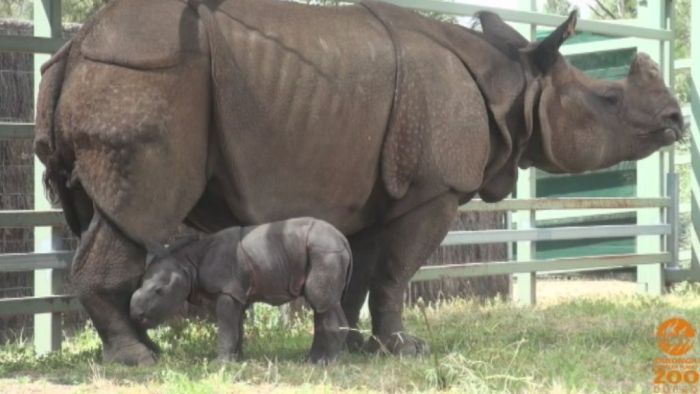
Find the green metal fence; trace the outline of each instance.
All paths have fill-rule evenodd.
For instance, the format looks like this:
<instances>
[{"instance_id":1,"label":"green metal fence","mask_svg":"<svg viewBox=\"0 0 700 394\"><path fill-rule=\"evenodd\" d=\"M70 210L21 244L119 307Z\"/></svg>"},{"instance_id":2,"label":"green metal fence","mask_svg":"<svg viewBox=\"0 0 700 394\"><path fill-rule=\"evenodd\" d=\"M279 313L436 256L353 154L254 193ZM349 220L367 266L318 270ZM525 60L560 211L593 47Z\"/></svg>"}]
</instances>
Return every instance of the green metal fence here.
<instances>
[{"instance_id":1,"label":"green metal fence","mask_svg":"<svg viewBox=\"0 0 700 394\"><path fill-rule=\"evenodd\" d=\"M697 255L700 243L693 238L693 264L690 269L680 270L677 265L678 200L673 151L666 151L639 162L637 171L646 174L638 188L638 198L584 198L535 199L534 171L523 171L517 188L518 198L492 204L475 201L460 209L474 211L515 211L515 229L450 233L444 241L444 245L495 242L508 242L517 244L517 261L424 267L413 277L415 281L503 274L514 274L516 278L516 292L519 302L535 303L535 274L539 272L633 266L638 267L640 289L649 293L662 293L666 280L678 281L688 278L697 278ZM69 267L72 253L51 251L51 226L62 223L61 212L52 209L44 197L40 180L43 167L36 161L35 170L35 211L0 211L0 227L35 227L35 254L0 254L0 272L35 271L35 297L0 300L0 315L35 314L35 345L39 353L59 348L61 339L60 313L79 308L75 298L61 293L61 284L56 273ZM672 80L674 65L671 49L673 38L673 18L667 0L648 0L640 4L638 21L621 23L581 20L578 25L579 30L619 37L605 43L573 45L565 50L571 53L587 53L609 48L640 47L659 62L668 82ZM60 0L34 0L35 37L0 37L0 51L30 52L35 54L35 92L40 78L38 69L50 54L62 45ZM636 254L540 260L534 260L534 242L539 240L610 236L634 236L638 241ZM526 37L534 38L537 26L555 26L564 21L564 17L535 13L535 0L521 0L523 11L431 0L388 0L392 3L419 10L466 16L483 9L495 11L508 21L515 22ZM612 210L633 209L637 211L638 225L632 225L536 229L534 225L537 211L574 210ZM0 123L0 139L32 138L34 124L14 123ZM700 205L693 200L693 223L700 225ZM692 151L694 168L700 165L700 155L695 142ZM694 89L693 113L700 109L698 94ZM700 7L693 7L693 19L700 23ZM684 62L683 67L700 61L700 55ZM693 181L695 196L700 195L699 182ZM700 29L694 29L695 42L700 42ZM693 122L693 136L697 135L698 129Z\"/></svg>"}]
</instances>

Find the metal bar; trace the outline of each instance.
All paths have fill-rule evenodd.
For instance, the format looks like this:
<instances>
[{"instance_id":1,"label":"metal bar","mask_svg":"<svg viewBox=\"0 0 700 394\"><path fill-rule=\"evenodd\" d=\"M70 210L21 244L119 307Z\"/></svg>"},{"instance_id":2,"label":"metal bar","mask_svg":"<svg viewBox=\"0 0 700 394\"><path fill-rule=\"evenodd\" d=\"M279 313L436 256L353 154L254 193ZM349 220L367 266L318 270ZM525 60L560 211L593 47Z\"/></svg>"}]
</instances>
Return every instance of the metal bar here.
<instances>
[{"instance_id":1,"label":"metal bar","mask_svg":"<svg viewBox=\"0 0 700 394\"><path fill-rule=\"evenodd\" d=\"M28 36L0 36L0 52L18 52L31 53L52 54L62 47L67 41L61 38L30 37Z\"/></svg>"},{"instance_id":2,"label":"metal bar","mask_svg":"<svg viewBox=\"0 0 700 394\"><path fill-rule=\"evenodd\" d=\"M668 207L670 203L669 199L664 197L657 198L550 198L528 199L515 199L505 200L495 203L487 203L481 200L474 200L458 208L462 212L475 212L494 211L517 210L550 210L595 209L650 208L661 208Z\"/></svg>"},{"instance_id":3,"label":"metal bar","mask_svg":"<svg viewBox=\"0 0 700 394\"><path fill-rule=\"evenodd\" d=\"M551 199L540 199L506 200L496 203L487 203L481 200L474 200L459 208L463 212L471 212L517 210L528 210L532 209L540 211L549 210L592 209L657 208L667 207L671 204L669 198L555 198ZM0 227L15 227L47 225L62 225L64 221L61 210L41 211L16 210L0 212Z\"/></svg>"},{"instance_id":4,"label":"metal bar","mask_svg":"<svg viewBox=\"0 0 700 394\"><path fill-rule=\"evenodd\" d=\"M412 282L434 280L450 278L461 278L519 273L528 273L561 270L574 270L588 268L604 268L643 265L670 261L671 257L669 253L652 253L648 254L631 254L595 256L589 257L526 261L460 264L437 266L426 266L421 268L411 280Z\"/></svg>"},{"instance_id":5,"label":"metal bar","mask_svg":"<svg viewBox=\"0 0 700 394\"><path fill-rule=\"evenodd\" d=\"M80 310L81 308L79 301L75 296L67 295L51 295L53 296L35 297L11 298L0 299L0 316L5 316L25 314L53 313L51 314Z\"/></svg>"},{"instance_id":6,"label":"metal bar","mask_svg":"<svg viewBox=\"0 0 700 394\"><path fill-rule=\"evenodd\" d=\"M588 239L659 235L665 235L671 233L671 226L666 224L659 224L655 225L621 225L574 227L540 228L510 230L453 231L448 233L440 246L491 243L502 243L516 241L535 241L581 239Z\"/></svg>"},{"instance_id":7,"label":"metal bar","mask_svg":"<svg viewBox=\"0 0 700 394\"><path fill-rule=\"evenodd\" d=\"M584 211L550 211L538 212L537 219L535 227L541 228L563 226L580 226L590 225L589 222L604 221L610 221L614 220L619 221L634 221L636 213L634 210L617 210L610 212L610 210L603 210L592 209Z\"/></svg>"},{"instance_id":8,"label":"metal bar","mask_svg":"<svg viewBox=\"0 0 700 394\"><path fill-rule=\"evenodd\" d=\"M47 226L56 226L63 225L65 221L62 211L58 210L41 211L19 210L10 210L6 211L0 211L0 227L24 227Z\"/></svg>"},{"instance_id":9,"label":"metal bar","mask_svg":"<svg viewBox=\"0 0 700 394\"><path fill-rule=\"evenodd\" d=\"M0 272L20 272L31 271L39 269L52 269L63 270L68 269L72 261L74 253L66 251L67 252L41 253L29 253L7 254L0 254Z\"/></svg>"},{"instance_id":10,"label":"metal bar","mask_svg":"<svg viewBox=\"0 0 700 394\"><path fill-rule=\"evenodd\" d=\"M564 22L566 17L556 15L544 14L528 11L522 11L488 6L430 0L385 0L385 2L416 10L466 16L473 15L480 11L493 11L506 21L555 27ZM589 20L578 20L577 25L577 30L613 36L645 38L656 40L670 40L673 36L673 32L667 30L650 28L624 24ZM349 0L349 2L356 2L360 0Z\"/></svg>"},{"instance_id":11,"label":"metal bar","mask_svg":"<svg viewBox=\"0 0 700 394\"><path fill-rule=\"evenodd\" d=\"M669 284L684 282L700 282L700 269L696 268L696 265L692 265L690 269L667 269L664 274L665 281Z\"/></svg>"},{"instance_id":12,"label":"metal bar","mask_svg":"<svg viewBox=\"0 0 700 394\"><path fill-rule=\"evenodd\" d=\"M17 139L30 139L34 137L34 123L22 123L0 122L0 140Z\"/></svg>"},{"instance_id":13,"label":"metal bar","mask_svg":"<svg viewBox=\"0 0 700 394\"><path fill-rule=\"evenodd\" d=\"M582 54L597 53L637 47L637 38L618 38L592 42L580 43L569 45L565 45L560 48L560 53L565 56L579 55Z\"/></svg>"},{"instance_id":14,"label":"metal bar","mask_svg":"<svg viewBox=\"0 0 700 394\"><path fill-rule=\"evenodd\" d=\"M670 253L672 257L672 259L668 267L670 269L679 269L679 237L680 233L679 200L679 178L677 173L671 168L671 172L667 173L667 190L671 203L666 212L667 214L666 222L671 226L671 232L667 235L666 242L667 240L666 251Z\"/></svg>"}]
</instances>

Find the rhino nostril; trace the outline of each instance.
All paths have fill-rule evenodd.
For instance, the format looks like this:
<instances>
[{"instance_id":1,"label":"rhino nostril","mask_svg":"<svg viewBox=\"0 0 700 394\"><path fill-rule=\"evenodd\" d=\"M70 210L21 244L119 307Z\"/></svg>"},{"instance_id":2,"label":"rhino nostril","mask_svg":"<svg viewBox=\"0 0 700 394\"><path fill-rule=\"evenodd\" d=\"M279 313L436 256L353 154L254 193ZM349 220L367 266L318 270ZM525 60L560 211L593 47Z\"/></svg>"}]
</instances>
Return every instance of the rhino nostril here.
<instances>
[{"instance_id":1,"label":"rhino nostril","mask_svg":"<svg viewBox=\"0 0 700 394\"><path fill-rule=\"evenodd\" d=\"M667 113L663 115L663 118L666 123L673 126L675 128L683 130L684 126L684 120L681 112L676 110Z\"/></svg>"}]
</instances>

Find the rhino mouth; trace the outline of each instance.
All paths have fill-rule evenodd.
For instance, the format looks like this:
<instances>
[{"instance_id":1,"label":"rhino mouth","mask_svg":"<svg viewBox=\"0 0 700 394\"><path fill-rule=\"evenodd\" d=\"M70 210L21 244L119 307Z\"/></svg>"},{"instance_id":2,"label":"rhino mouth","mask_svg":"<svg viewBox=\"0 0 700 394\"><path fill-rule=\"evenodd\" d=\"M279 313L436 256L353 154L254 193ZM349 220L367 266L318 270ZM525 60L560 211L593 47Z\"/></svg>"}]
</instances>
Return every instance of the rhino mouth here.
<instances>
[{"instance_id":1,"label":"rhino mouth","mask_svg":"<svg viewBox=\"0 0 700 394\"><path fill-rule=\"evenodd\" d=\"M154 321L144 318L145 319L141 319L140 323L142 327L147 328L147 329L154 328L156 325Z\"/></svg>"},{"instance_id":2,"label":"rhino mouth","mask_svg":"<svg viewBox=\"0 0 700 394\"><path fill-rule=\"evenodd\" d=\"M652 138L661 142L665 145L669 145L679 141L683 140L685 133L685 127L665 126L651 131L642 135L644 137L648 138Z\"/></svg>"}]
</instances>

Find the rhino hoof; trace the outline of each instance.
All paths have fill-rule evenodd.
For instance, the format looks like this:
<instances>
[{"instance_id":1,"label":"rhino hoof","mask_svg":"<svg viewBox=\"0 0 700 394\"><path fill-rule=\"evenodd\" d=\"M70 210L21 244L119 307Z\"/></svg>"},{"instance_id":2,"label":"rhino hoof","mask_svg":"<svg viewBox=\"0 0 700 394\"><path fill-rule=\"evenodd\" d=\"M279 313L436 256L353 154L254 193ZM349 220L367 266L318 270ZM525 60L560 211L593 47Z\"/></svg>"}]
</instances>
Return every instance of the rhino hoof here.
<instances>
[{"instance_id":1,"label":"rhino hoof","mask_svg":"<svg viewBox=\"0 0 700 394\"><path fill-rule=\"evenodd\" d=\"M364 336L360 332L356 331L349 331L347 335L345 344L347 351L356 353L362 351L365 344Z\"/></svg>"},{"instance_id":2,"label":"rhino hoof","mask_svg":"<svg viewBox=\"0 0 700 394\"><path fill-rule=\"evenodd\" d=\"M381 353L402 356L420 356L429 353L430 351L429 347L425 341L417 337L402 332L398 332L391 335L387 338L378 338L375 336L370 337L365 345L363 351L371 353Z\"/></svg>"},{"instance_id":3,"label":"rhino hoof","mask_svg":"<svg viewBox=\"0 0 700 394\"><path fill-rule=\"evenodd\" d=\"M316 354L313 352L311 352L308 357L308 361L313 364L324 366L331 364L337 360L337 355L325 354Z\"/></svg>"},{"instance_id":4,"label":"rhino hoof","mask_svg":"<svg viewBox=\"0 0 700 394\"><path fill-rule=\"evenodd\" d=\"M130 366L148 366L156 364L157 358L155 353L146 346L140 343L135 343L128 345L115 347L103 350L103 363L108 364L112 363Z\"/></svg>"}]
</instances>

